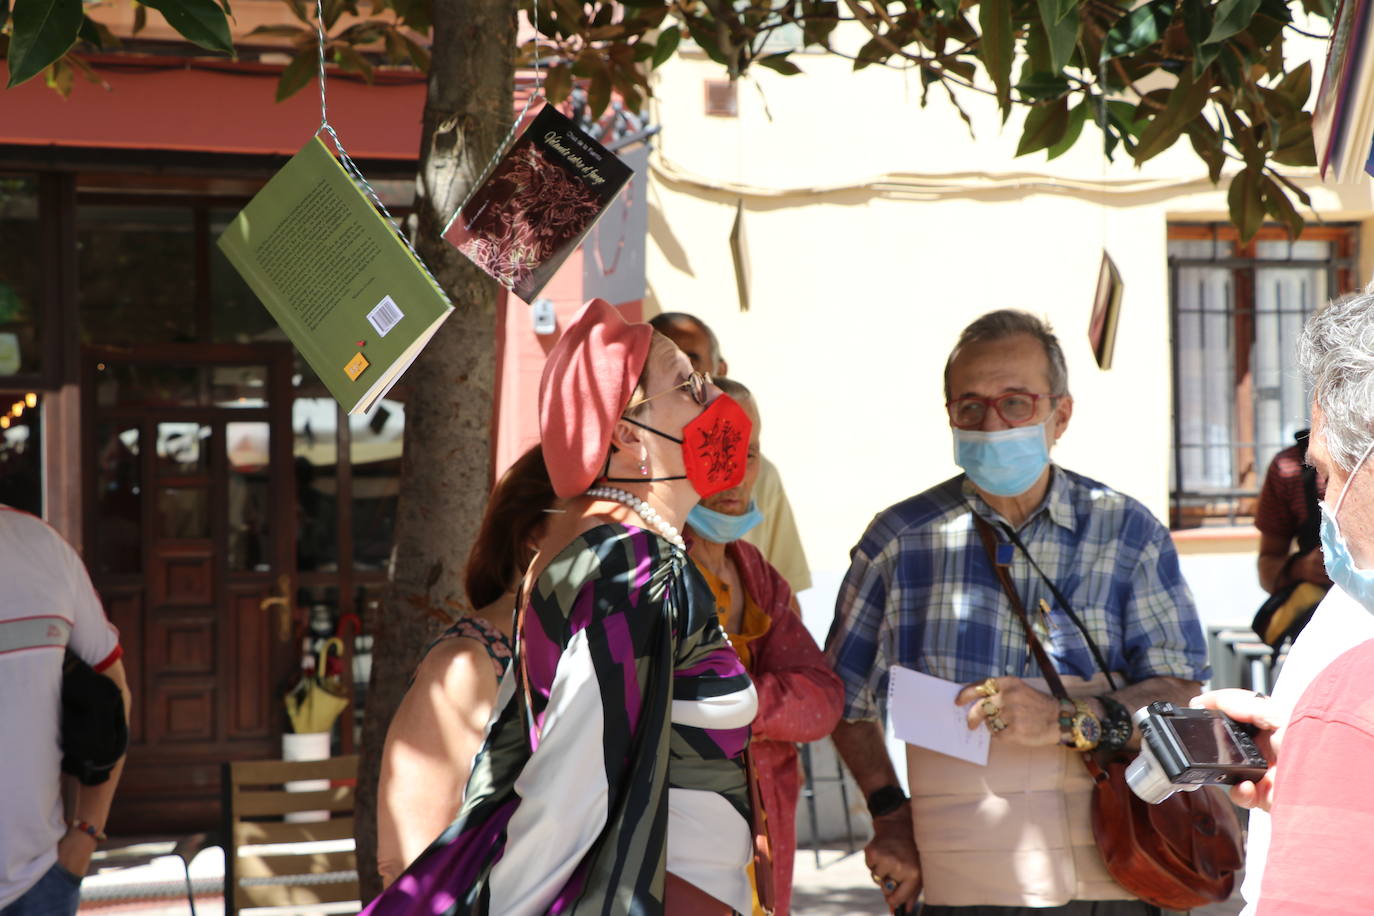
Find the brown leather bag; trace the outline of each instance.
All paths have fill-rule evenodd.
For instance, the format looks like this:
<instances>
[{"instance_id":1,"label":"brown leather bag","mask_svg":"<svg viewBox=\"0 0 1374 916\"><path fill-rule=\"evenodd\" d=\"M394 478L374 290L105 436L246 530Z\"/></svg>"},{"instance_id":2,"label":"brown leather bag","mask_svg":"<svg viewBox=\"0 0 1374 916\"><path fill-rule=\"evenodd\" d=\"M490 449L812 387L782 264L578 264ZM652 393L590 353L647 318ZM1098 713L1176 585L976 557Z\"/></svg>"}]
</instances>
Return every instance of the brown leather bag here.
<instances>
[{"instance_id":1,"label":"brown leather bag","mask_svg":"<svg viewBox=\"0 0 1374 916\"><path fill-rule=\"evenodd\" d=\"M1122 754L1103 765L1092 752L1080 755L1094 783L1091 812L1094 838L1108 872L1117 883L1143 901L1166 909L1185 910L1228 899L1234 887L1236 873L1243 865L1243 843L1240 822L1230 801L1216 787L1176 793L1159 805L1151 805L1138 798L1128 787L1124 771L1135 754ZM1033 629L1005 565L997 562L996 538L989 524L974 512L975 524L989 560L1023 627L1029 645L1056 699L1068 699L1067 691Z\"/></svg>"}]
</instances>

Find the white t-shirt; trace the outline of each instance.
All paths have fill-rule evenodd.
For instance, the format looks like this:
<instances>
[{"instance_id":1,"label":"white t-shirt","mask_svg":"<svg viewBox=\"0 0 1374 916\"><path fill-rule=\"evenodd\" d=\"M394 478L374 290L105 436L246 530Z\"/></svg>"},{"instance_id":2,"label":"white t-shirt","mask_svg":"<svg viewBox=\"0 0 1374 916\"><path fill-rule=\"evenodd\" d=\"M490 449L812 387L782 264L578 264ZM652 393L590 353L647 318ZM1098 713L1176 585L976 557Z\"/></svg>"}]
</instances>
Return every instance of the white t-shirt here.
<instances>
[{"instance_id":1,"label":"white t-shirt","mask_svg":"<svg viewBox=\"0 0 1374 916\"><path fill-rule=\"evenodd\" d=\"M1374 615L1339 587L1333 585L1291 647L1272 692L1272 699L1283 707L1281 715L1285 721L1312 682L1330 663L1353 647L1374 637ZM1246 904L1240 916L1253 916L1258 902L1271 833L1271 815L1263 810L1254 809L1249 813L1245 876L1241 891Z\"/></svg>"},{"instance_id":2,"label":"white t-shirt","mask_svg":"<svg viewBox=\"0 0 1374 916\"><path fill-rule=\"evenodd\" d=\"M80 558L58 533L36 517L0 506L0 860L0 910L25 893L56 862L56 846L66 831L60 795L60 700L64 651L67 647L98 670L106 669L120 657L117 632L107 619Z\"/></svg>"}]
</instances>

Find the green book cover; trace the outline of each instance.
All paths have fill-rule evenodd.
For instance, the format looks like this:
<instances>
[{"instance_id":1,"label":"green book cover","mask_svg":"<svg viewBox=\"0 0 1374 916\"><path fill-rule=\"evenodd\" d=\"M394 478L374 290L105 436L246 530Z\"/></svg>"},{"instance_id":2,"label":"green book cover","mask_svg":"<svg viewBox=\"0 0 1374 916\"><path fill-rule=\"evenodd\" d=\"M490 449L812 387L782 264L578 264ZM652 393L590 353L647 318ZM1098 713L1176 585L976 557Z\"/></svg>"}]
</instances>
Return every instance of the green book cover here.
<instances>
[{"instance_id":1,"label":"green book cover","mask_svg":"<svg viewBox=\"0 0 1374 916\"><path fill-rule=\"evenodd\" d=\"M218 245L330 391L350 414L364 413L391 388L454 308L444 292L317 135L283 166L235 218L218 240Z\"/></svg>"}]
</instances>

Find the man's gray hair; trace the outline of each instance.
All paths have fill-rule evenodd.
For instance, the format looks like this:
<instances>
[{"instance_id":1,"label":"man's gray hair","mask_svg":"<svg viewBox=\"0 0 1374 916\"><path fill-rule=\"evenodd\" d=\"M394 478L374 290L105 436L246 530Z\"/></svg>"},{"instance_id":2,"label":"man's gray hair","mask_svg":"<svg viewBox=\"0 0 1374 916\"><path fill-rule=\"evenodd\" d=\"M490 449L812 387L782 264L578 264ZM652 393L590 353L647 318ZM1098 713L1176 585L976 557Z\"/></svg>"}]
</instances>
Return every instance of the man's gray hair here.
<instances>
[{"instance_id":1,"label":"man's gray hair","mask_svg":"<svg viewBox=\"0 0 1374 916\"><path fill-rule=\"evenodd\" d=\"M1298 343L1299 364L1313 391L1314 397L1324 416L1324 442L1332 459L1345 473L1351 471L1374 437L1374 283L1363 291L1334 300L1308 320Z\"/></svg>"},{"instance_id":2,"label":"man's gray hair","mask_svg":"<svg viewBox=\"0 0 1374 916\"><path fill-rule=\"evenodd\" d=\"M947 359L944 372L945 401L951 400L949 374L952 361L964 347L974 344L990 342L1024 334L1035 338L1043 348L1049 364L1048 373L1049 395L1060 396L1068 394L1068 369L1061 345L1048 322L1028 312L1012 309L1002 309L982 315L964 329Z\"/></svg>"}]
</instances>

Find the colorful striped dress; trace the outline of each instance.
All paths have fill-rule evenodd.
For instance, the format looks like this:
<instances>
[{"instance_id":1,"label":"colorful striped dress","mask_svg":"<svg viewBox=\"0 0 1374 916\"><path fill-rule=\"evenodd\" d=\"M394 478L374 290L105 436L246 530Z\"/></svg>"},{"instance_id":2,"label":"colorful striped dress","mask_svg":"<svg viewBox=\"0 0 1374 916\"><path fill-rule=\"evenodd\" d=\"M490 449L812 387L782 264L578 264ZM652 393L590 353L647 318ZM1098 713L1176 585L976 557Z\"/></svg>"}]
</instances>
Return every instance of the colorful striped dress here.
<instances>
[{"instance_id":1,"label":"colorful striped dress","mask_svg":"<svg viewBox=\"0 0 1374 916\"><path fill-rule=\"evenodd\" d=\"M376 916L431 916L593 913L650 915L662 913L665 868L737 909L747 910L749 901L750 815L744 756L757 703L753 686L719 625L711 592L686 555L648 530L607 523L582 534L555 557L534 584L521 615L516 657L503 683L484 745L477 755L458 819L364 912Z\"/></svg>"}]
</instances>

